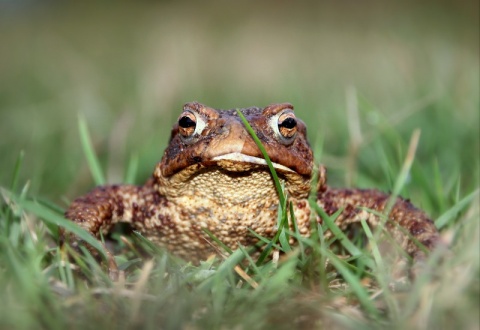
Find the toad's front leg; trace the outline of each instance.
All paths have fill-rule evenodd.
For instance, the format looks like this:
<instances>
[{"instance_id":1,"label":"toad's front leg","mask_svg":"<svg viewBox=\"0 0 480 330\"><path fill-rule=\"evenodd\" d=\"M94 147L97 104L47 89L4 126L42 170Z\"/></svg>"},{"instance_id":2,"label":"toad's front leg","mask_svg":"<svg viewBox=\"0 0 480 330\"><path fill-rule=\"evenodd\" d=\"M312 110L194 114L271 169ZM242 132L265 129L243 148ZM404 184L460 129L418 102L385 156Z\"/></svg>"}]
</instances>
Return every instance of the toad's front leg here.
<instances>
[{"instance_id":1,"label":"toad's front leg","mask_svg":"<svg viewBox=\"0 0 480 330\"><path fill-rule=\"evenodd\" d=\"M66 212L65 217L71 220L94 236L99 238L100 234L107 234L116 222L126 222L131 223L134 228L142 231L147 214L146 210L151 208L153 203L158 202L160 197L157 192L153 189L153 184L149 181L144 186L124 185L114 185L97 187L87 194L74 200ZM79 242L75 236L67 233L63 233L62 238L69 241L72 246L77 247Z\"/></svg>"},{"instance_id":2,"label":"toad's front leg","mask_svg":"<svg viewBox=\"0 0 480 330\"><path fill-rule=\"evenodd\" d=\"M365 220L371 227L375 228L382 222L379 213L385 213L389 201L391 196L376 190L350 189L342 189L328 188L319 192L317 198L318 205L322 207L329 216L341 209L343 210L336 219L336 223L342 230L346 230L349 225ZM398 197L387 215L389 220L386 223L386 229L390 233L406 252L412 256L415 262L424 258L424 254L418 243L431 250L440 242L439 234L432 220L422 211L416 208L407 200ZM375 214L369 210L371 210L379 212Z\"/></svg>"}]
</instances>

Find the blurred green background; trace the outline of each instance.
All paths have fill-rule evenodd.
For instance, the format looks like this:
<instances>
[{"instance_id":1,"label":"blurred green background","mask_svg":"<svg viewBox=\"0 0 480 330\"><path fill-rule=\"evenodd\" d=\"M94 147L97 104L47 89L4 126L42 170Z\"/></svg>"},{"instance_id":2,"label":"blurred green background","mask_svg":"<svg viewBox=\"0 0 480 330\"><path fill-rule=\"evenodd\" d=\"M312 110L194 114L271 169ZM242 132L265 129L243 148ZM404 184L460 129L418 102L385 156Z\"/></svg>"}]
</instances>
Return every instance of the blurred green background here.
<instances>
[{"instance_id":1,"label":"blurred green background","mask_svg":"<svg viewBox=\"0 0 480 330\"><path fill-rule=\"evenodd\" d=\"M385 159L397 159L393 167L401 166L410 135L415 128L420 128L422 133L416 161L425 171L426 181L435 168L444 182L460 173L464 193L478 184L479 146L479 36L478 1L386 1L297 2L289 1L175 1L105 2L4 1L0 4L0 185L9 187L16 158L22 149L26 152L21 174L22 181L31 180L31 194L58 202L85 192L94 185L83 155L77 127L79 113L87 120L95 147L110 182L121 182L130 158L139 157L138 183L148 177L168 142L169 131L184 103L195 100L217 108L231 108L282 102L293 102L298 116L307 122L311 142L322 155L318 158L330 168L331 184L375 185L383 189L392 189L384 169ZM362 137L355 166L360 174L350 183L347 179L351 124L359 125ZM347 112L348 100L353 101L358 96L358 121Z\"/></svg>"}]
</instances>

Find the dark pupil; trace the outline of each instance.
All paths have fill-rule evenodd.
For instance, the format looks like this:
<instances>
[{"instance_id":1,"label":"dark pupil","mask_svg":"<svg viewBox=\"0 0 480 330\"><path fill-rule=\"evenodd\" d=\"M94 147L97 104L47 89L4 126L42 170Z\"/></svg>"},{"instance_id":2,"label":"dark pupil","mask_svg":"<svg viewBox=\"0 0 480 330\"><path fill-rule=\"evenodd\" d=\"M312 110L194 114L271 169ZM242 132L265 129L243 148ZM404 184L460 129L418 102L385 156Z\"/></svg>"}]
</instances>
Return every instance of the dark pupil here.
<instances>
[{"instance_id":1,"label":"dark pupil","mask_svg":"<svg viewBox=\"0 0 480 330\"><path fill-rule=\"evenodd\" d=\"M195 127L196 123L190 118L186 116L183 116L185 117L180 118L179 122L179 126L183 128Z\"/></svg>"},{"instance_id":2,"label":"dark pupil","mask_svg":"<svg viewBox=\"0 0 480 330\"><path fill-rule=\"evenodd\" d=\"M281 127L283 127L289 129L293 129L297 124L296 120L294 118L290 117L288 118L286 118L283 122L278 125Z\"/></svg>"}]
</instances>

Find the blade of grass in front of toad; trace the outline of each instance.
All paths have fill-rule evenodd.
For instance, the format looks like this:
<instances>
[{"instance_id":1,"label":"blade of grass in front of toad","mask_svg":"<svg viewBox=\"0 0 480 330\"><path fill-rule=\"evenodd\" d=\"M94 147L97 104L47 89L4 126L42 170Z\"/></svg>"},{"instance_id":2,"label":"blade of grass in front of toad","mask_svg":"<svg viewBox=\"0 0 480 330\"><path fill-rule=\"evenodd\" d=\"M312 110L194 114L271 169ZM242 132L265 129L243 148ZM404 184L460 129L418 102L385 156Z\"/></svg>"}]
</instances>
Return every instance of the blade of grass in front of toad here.
<instances>
[{"instance_id":1,"label":"blade of grass in front of toad","mask_svg":"<svg viewBox=\"0 0 480 330\"><path fill-rule=\"evenodd\" d=\"M287 206L292 204L286 198L284 199L285 205L280 206L279 208L277 226L279 234L278 238L278 242L279 241L283 251L286 252L293 251L289 243L289 235L287 232L289 231L288 220L288 209L290 208ZM292 222L295 222L294 217L292 217ZM296 223L294 226L296 227Z\"/></svg>"},{"instance_id":2,"label":"blade of grass in front of toad","mask_svg":"<svg viewBox=\"0 0 480 330\"><path fill-rule=\"evenodd\" d=\"M409 144L408 150L400 172L398 175L394 185L393 190L387 203L384 210L384 214L388 216L393 208L402 189L405 185L407 181L410 171L412 165L414 160L416 151L419 141L421 132L420 129L416 129L412 134ZM381 230L384 226L389 217L382 217L381 219L381 223L376 230L375 237L377 240L382 230Z\"/></svg>"},{"instance_id":3,"label":"blade of grass in front of toad","mask_svg":"<svg viewBox=\"0 0 480 330\"><path fill-rule=\"evenodd\" d=\"M235 281L232 275L232 271L236 265L237 265L245 258L244 253L241 249L237 249L222 262L215 271L214 275L208 278L198 286L198 290L206 290L205 293L211 290L221 283L222 283L226 280L231 281L233 287L235 285Z\"/></svg>"},{"instance_id":4,"label":"blade of grass in front of toad","mask_svg":"<svg viewBox=\"0 0 480 330\"><path fill-rule=\"evenodd\" d=\"M346 250L355 258L362 258L364 263L369 267L372 268L373 264L371 259L366 257L366 256L356 245L352 243L346 235L335 223L335 219L340 215L343 210L341 209L337 211L337 212L330 216L320 207L316 204L313 204L314 208L317 213L324 221L327 227L339 241Z\"/></svg>"},{"instance_id":5,"label":"blade of grass in front of toad","mask_svg":"<svg viewBox=\"0 0 480 330\"><path fill-rule=\"evenodd\" d=\"M65 228L68 231L74 234L87 243L97 249L106 259L106 254L101 243L91 235L73 222L64 218L44 205L41 204L35 201L27 200L17 196L11 192L10 192L2 188L2 193L18 205L25 210L33 213L39 217L43 221L47 224Z\"/></svg>"},{"instance_id":6,"label":"blade of grass in front of toad","mask_svg":"<svg viewBox=\"0 0 480 330\"><path fill-rule=\"evenodd\" d=\"M206 228L201 229L217 244L223 249L230 255L233 253L233 250L231 249L220 240L210 231Z\"/></svg>"},{"instance_id":7,"label":"blade of grass in front of toad","mask_svg":"<svg viewBox=\"0 0 480 330\"><path fill-rule=\"evenodd\" d=\"M399 308L398 304L391 293L388 283L387 273L383 258L376 240L375 240L372 232L366 221L362 218L361 224L370 244L372 252L376 265L375 273L378 281L382 289L385 300L389 308L389 312L392 320L397 320L399 313Z\"/></svg>"},{"instance_id":8,"label":"blade of grass in front of toad","mask_svg":"<svg viewBox=\"0 0 480 330\"><path fill-rule=\"evenodd\" d=\"M48 312L42 313L37 310L45 306L46 311L56 310L58 297L52 291L49 285L49 279L42 271L42 263L38 262L43 258L39 253L38 247L28 238L24 236L26 242L30 243L19 246L14 246L11 241L4 238L0 238L0 247L3 251L2 262L2 272L6 270L9 274L1 279L11 278L8 282L8 289L16 298L8 298L11 294L2 295L2 299L9 299L3 304L3 308L11 307L11 300L22 303L21 311L26 317L34 311L37 311L35 325L27 328L38 327L39 324L46 328L57 328L61 320ZM0 324L5 327L4 318L3 316ZM17 323L15 327L7 326L6 328L17 328ZM9 313L16 313L11 308ZM27 319L25 320L27 324L32 321Z\"/></svg>"},{"instance_id":9,"label":"blade of grass in front of toad","mask_svg":"<svg viewBox=\"0 0 480 330\"><path fill-rule=\"evenodd\" d=\"M242 121L246 129L254 141L261 152L268 166L277 191L277 194L279 198L279 216L277 225L278 227L276 234L272 240L262 252L257 261L257 265L261 264L269 254L273 245L281 238L281 244L284 249L291 250L288 243L288 240L283 232L283 228L288 228L288 220L287 201L284 190L271 160L265 148L253 129L241 111L237 108L237 113ZM296 220L292 218L292 222Z\"/></svg>"},{"instance_id":10,"label":"blade of grass in front of toad","mask_svg":"<svg viewBox=\"0 0 480 330\"><path fill-rule=\"evenodd\" d=\"M332 265L336 268L350 286L355 295L358 299L360 303L370 314L374 319L378 319L380 314L380 313L372 300L369 296L368 293L362 284L359 278L352 272L349 269L345 262L340 259L333 253L327 249L321 248L324 255L327 256Z\"/></svg>"},{"instance_id":11,"label":"blade of grass in front of toad","mask_svg":"<svg viewBox=\"0 0 480 330\"><path fill-rule=\"evenodd\" d=\"M285 197L284 192L280 183L279 179L272 162L262 143L249 123L241 111L237 108L237 112L244 125L246 129L253 139L260 150L268 166L274 182L280 201L280 205L285 205Z\"/></svg>"},{"instance_id":12,"label":"blade of grass in front of toad","mask_svg":"<svg viewBox=\"0 0 480 330\"><path fill-rule=\"evenodd\" d=\"M257 260L257 266L260 266L263 262L268 256L269 255L272 248L275 247L281 251L283 250L282 245L278 246L277 243L281 234L283 231L284 226L288 226L288 222L287 224L286 218L281 218L286 220L283 221L282 221L274 237L270 240L263 238L262 238L256 233L253 230L249 229L249 231L261 241L267 243L267 246L265 247L260 255ZM281 210L279 207L279 211L281 212Z\"/></svg>"}]
</instances>

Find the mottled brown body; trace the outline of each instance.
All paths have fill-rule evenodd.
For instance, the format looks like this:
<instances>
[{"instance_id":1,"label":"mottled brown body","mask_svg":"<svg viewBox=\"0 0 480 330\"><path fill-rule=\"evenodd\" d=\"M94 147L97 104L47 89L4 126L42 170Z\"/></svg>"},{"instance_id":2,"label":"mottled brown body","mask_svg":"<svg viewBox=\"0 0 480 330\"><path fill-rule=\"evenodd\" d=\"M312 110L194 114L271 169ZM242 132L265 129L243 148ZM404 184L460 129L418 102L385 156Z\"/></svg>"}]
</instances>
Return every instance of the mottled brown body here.
<instances>
[{"instance_id":1,"label":"mottled brown body","mask_svg":"<svg viewBox=\"0 0 480 330\"><path fill-rule=\"evenodd\" d=\"M249 228L266 237L273 237L276 231L278 198L270 173L261 153L234 110L216 110L197 103L188 103L185 107L172 131L171 140L151 179L144 186L120 185L98 187L88 194L75 200L67 211L66 216L96 236L108 232L114 223L121 221L128 222L143 235L177 255L196 262L206 258L215 252L214 245L201 228L206 228L230 248L236 249L238 244L251 245L257 241L249 232ZM313 155L306 138L305 124L294 116L292 106L288 104L278 104L263 108L240 109L262 142L270 157L294 207L298 227L301 234L307 236L310 232L309 224L312 211L307 200L312 183L314 168ZM317 203L330 215L340 209L344 210L336 219L337 226L346 231L350 225L364 219L374 228L380 222L379 217L363 208L383 212L390 196L375 190L343 189L330 188L326 184L325 169L321 167L317 193ZM388 217L430 250L438 240L438 233L432 221L409 202L398 198ZM396 226L387 223L387 229L408 253L416 257L421 255L420 249ZM316 215L318 222L323 221Z\"/></svg>"}]
</instances>

